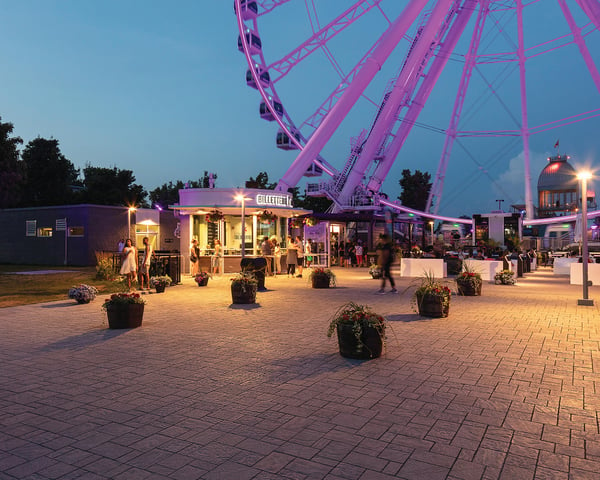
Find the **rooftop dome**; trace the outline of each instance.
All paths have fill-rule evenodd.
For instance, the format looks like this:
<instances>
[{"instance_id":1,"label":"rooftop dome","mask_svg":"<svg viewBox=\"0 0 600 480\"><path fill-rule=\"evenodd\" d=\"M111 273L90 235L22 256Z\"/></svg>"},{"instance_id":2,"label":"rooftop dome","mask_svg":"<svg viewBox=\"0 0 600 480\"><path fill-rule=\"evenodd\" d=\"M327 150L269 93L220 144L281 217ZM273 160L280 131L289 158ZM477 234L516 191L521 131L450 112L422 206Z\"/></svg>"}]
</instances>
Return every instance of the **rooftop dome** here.
<instances>
[{"instance_id":1,"label":"rooftop dome","mask_svg":"<svg viewBox=\"0 0 600 480\"><path fill-rule=\"evenodd\" d=\"M577 190L577 183L576 172L568 162L569 157L566 155L559 155L547 158L549 162L539 175L537 187L538 191L554 191Z\"/></svg>"}]
</instances>

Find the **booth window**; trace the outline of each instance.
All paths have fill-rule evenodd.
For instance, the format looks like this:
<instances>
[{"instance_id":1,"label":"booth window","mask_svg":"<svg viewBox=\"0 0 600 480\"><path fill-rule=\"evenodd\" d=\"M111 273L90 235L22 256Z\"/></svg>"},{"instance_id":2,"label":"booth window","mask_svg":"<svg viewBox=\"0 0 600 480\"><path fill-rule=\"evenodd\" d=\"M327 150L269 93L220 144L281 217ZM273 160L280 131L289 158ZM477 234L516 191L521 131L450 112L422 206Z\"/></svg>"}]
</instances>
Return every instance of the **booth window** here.
<instances>
[{"instance_id":1,"label":"booth window","mask_svg":"<svg viewBox=\"0 0 600 480\"><path fill-rule=\"evenodd\" d=\"M52 237L52 228L50 227L42 227L38 229L38 237Z\"/></svg>"},{"instance_id":2,"label":"booth window","mask_svg":"<svg viewBox=\"0 0 600 480\"><path fill-rule=\"evenodd\" d=\"M35 237L36 235L37 229L36 220L26 220L26 236L31 237Z\"/></svg>"},{"instance_id":3,"label":"booth window","mask_svg":"<svg viewBox=\"0 0 600 480\"><path fill-rule=\"evenodd\" d=\"M84 234L85 230L83 226L76 226L72 227L68 227L69 231L68 237L84 237Z\"/></svg>"}]
</instances>

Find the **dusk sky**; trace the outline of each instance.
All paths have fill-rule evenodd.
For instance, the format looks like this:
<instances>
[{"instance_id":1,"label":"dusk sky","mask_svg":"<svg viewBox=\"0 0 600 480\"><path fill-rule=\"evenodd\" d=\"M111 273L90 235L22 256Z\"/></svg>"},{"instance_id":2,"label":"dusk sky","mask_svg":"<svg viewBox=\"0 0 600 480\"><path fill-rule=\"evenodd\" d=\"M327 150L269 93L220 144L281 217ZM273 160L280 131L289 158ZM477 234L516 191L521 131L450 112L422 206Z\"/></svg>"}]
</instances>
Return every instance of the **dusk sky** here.
<instances>
[{"instance_id":1,"label":"dusk sky","mask_svg":"<svg viewBox=\"0 0 600 480\"><path fill-rule=\"evenodd\" d=\"M29 0L17 2L1 0L0 33L3 45L0 115L3 121L14 123L14 134L23 138L25 144L38 136L59 139L61 152L79 168L89 165L133 170L137 181L149 191L169 181L199 179L205 170L218 174L217 187L241 187L249 177L266 170L272 182L280 179L298 153L275 148L277 125L258 118L259 93L245 85L246 61L237 48L237 28L232 1L201 2L196 0L180 0L168 3L149 0ZM573 165L599 166L600 95L575 44L536 56L527 65L530 127L590 112L590 119L531 136L531 171L534 200L537 178L558 138L561 152L571 154ZM508 204L524 202L522 157L523 147L518 137L485 138L464 138L453 149L439 213L454 216L494 210L500 197ZM462 62L470 37L470 32L457 48L385 182L383 190L394 200L400 193L399 181L403 168L418 169L435 175L451 110L456 97ZM514 63L480 67L474 74L463 113L461 130L519 129L518 69ZM327 58L321 51L300 64L276 85L284 106L296 123L301 124L340 82ZM311 25L304 0L292 0L259 20L259 31L267 64L279 59L310 36ZM407 1L382 0L379 6L328 44L329 53L344 73L351 69L387 26L385 18L395 19ZM555 0L541 0L526 8L526 44L535 45L571 33ZM359 103L322 153L331 164L341 169L349 153L350 137L370 127L376 111L366 98ZM489 52L515 52L516 30L509 14L498 12L493 17L501 27L494 38L482 40ZM407 42L394 53L397 62L391 67L386 64L369 88L371 101L380 103L384 87L396 71L406 52ZM353 3L346 0L315 0L321 26ZM600 68L600 33L589 26L582 30L596 66ZM567 4L580 28L589 23L573 0ZM494 84L494 93L484 86Z\"/></svg>"}]
</instances>

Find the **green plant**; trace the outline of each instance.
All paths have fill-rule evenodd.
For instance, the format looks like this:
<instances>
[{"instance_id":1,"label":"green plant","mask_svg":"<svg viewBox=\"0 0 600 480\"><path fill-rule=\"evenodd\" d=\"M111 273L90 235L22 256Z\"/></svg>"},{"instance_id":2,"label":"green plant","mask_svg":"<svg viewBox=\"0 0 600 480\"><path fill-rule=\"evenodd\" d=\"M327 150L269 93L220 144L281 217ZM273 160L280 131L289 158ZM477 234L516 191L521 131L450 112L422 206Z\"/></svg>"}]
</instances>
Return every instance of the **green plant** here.
<instances>
[{"instance_id":1,"label":"green plant","mask_svg":"<svg viewBox=\"0 0 600 480\"><path fill-rule=\"evenodd\" d=\"M231 278L232 286L238 286L245 293L248 289L258 285L258 281L252 273L246 272L239 272L235 276Z\"/></svg>"},{"instance_id":2,"label":"green plant","mask_svg":"<svg viewBox=\"0 0 600 480\"><path fill-rule=\"evenodd\" d=\"M494 279L496 284L510 285L514 285L515 283L514 272L510 270L503 270L497 273L496 272Z\"/></svg>"},{"instance_id":3,"label":"green plant","mask_svg":"<svg viewBox=\"0 0 600 480\"><path fill-rule=\"evenodd\" d=\"M167 275L162 275L160 276L154 276L150 277L150 286L155 288L157 286L170 286L172 282L171 276Z\"/></svg>"},{"instance_id":4,"label":"green plant","mask_svg":"<svg viewBox=\"0 0 600 480\"><path fill-rule=\"evenodd\" d=\"M96 278L103 280L114 280L116 276L112 260L112 256L109 252L99 251L95 251L96 263Z\"/></svg>"},{"instance_id":5,"label":"green plant","mask_svg":"<svg viewBox=\"0 0 600 480\"><path fill-rule=\"evenodd\" d=\"M112 306L119 306L131 304L146 304L145 300L137 293L127 293L123 292L121 293L116 293L111 295L110 298L107 298L102 306L103 311Z\"/></svg>"},{"instance_id":6,"label":"green plant","mask_svg":"<svg viewBox=\"0 0 600 480\"><path fill-rule=\"evenodd\" d=\"M327 337L331 337L340 324L351 325L353 333L359 345L359 349L365 346L361 340L363 329L370 327L374 328L378 333L383 343L385 339L386 322L384 317L372 311L371 307L353 302L350 302L343 305L335 312L330 321L327 332Z\"/></svg>"},{"instance_id":7,"label":"green plant","mask_svg":"<svg viewBox=\"0 0 600 480\"><path fill-rule=\"evenodd\" d=\"M336 277L334 272L329 269L324 268L320 267L316 267L312 268L308 276L308 282L312 282L314 278L322 278L326 277L328 279L330 286L336 286Z\"/></svg>"},{"instance_id":8,"label":"green plant","mask_svg":"<svg viewBox=\"0 0 600 480\"><path fill-rule=\"evenodd\" d=\"M447 308L450 304L451 292L445 281L436 279L435 275L431 271L423 273L425 274L419 279L419 283L412 297L413 310L418 311L418 307L422 304L424 297L438 297L441 299L443 308Z\"/></svg>"},{"instance_id":9,"label":"green plant","mask_svg":"<svg viewBox=\"0 0 600 480\"><path fill-rule=\"evenodd\" d=\"M207 214L206 214L205 218L206 222L214 223L218 223L219 221L224 219L224 214L218 210L213 210L213 211Z\"/></svg>"},{"instance_id":10,"label":"green plant","mask_svg":"<svg viewBox=\"0 0 600 480\"><path fill-rule=\"evenodd\" d=\"M376 278L381 277L382 273L382 270L380 266L376 263L372 261L369 267L369 274Z\"/></svg>"},{"instance_id":11,"label":"green plant","mask_svg":"<svg viewBox=\"0 0 600 480\"><path fill-rule=\"evenodd\" d=\"M86 303L91 301L95 299L98 291L95 287L84 284L80 284L69 289L68 296L69 298L74 299L78 302L82 303Z\"/></svg>"},{"instance_id":12,"label":"green plant","mask_svg":"<svg viewBox=\"0 0 600 480\"><path fill-rule=\"evenodd\" d=\"M258 214L257 216L259 221L264 224L270 224L274 222L278 218L276 214L274 214L270 211L264 210L264 211Z\"/></svg>"},{"instance_id":13,"label":"green plant","mask_svg":"<svg viewBox=\"0 0 600 480\"><path fill-rule=\"evenodd\" d=\"M462 271L457 275L456 281L459 282L469 283L475 286L482 283L482 278L480 273L474 269L472 265L469 261L465 260L462 265Z\"/></svg>"}]
</instances>

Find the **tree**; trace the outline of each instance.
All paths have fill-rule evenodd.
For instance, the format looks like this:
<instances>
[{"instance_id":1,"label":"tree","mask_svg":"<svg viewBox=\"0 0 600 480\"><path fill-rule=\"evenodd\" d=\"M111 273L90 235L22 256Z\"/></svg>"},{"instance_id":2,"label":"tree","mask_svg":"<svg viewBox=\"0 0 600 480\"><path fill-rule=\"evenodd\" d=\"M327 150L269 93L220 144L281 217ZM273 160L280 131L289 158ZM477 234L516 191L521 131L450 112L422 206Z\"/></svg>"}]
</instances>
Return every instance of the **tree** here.
<instances>
[{"instance_id":1,"label":"tree","mask_svg":"<svg viewBox=\"0 0 600 480\"><path fill-rule=\"evenodd\" d=\"M135 177L131 170L121 170L116 167L110 168L93 167L89 165L84 168L84 191L83 198L86 203L109 205L133 205L141 207L147 207L148 205L146 201L147 193L141 185L135 184Z\"/></svg>"},{"instance_id":2,"label":"tree","mask_svg":"<svg viewBox=\"0 0 600 480\"><path fill-rule=\"evenodd\" d=\"M157 205L164 207L175 204L179 202L179 190L186 188L210 188L210 175L208 171L204 171L204 176L196 181L191 181L185 182L178 180L174 183L171 181L160 186L151 191L149 195L152 206ZM217 178L217 174L213 172L213 183Z\"/></svg>"},{"instance_id":3,"label":"tree","mask_svg":"<svg viewBox=\"0 0 600 480\"><path fill-rule=\"evenodd\" d=\"M267 172L259 172L256 178L251 177L245 184L246 188L267 189L274 189L277 184L275 183L269 183L269 178Z\"/></svg>"},{"instance_id":4,"label":"tree","mask_svg":"<svg viewBox=\"0 0 600 480\"><path fill-rule=\"evenodd\" d=\"M22 144L23 140L19 137L10 137L14 127L12 123L3 123L0 116L0 208L6 208L18 206L21 196L21 187L24 177L23 165L19 158L19 154L18 145Z\"/></svg>"},{"instance_id":5,"label":"tree","mask_svg":"<svg viewBox=\"0 0 600 480\"><path fill-rule=\"evenodd\" d=\"M413 175L409 169L404 169L402 172L402 177L399 183L402 188L401 194L398 198L404 206L418 210L424 211L432 184L430 182L432 176L428 173L424 173L416 169L414 175Z\"/></svg>"},{"instance_id":6,"label":"tree","mask_svg":"<svg viewBox=\"0 0 600 480\"><path fill-rule=\"evenodd\" d=\"M25 192L24 204L28 206L55 205L68 204L73 202L75 198L72 187L78 182L79 170L75 168L74 164L61 153L58 140L38 137L28 143L21 155L25 170Z\"/></svg>"}]
</instances>

